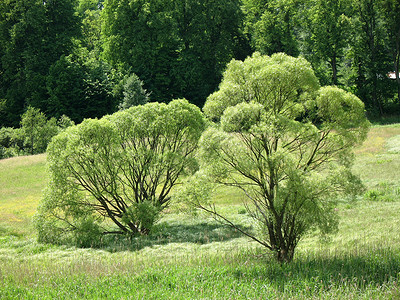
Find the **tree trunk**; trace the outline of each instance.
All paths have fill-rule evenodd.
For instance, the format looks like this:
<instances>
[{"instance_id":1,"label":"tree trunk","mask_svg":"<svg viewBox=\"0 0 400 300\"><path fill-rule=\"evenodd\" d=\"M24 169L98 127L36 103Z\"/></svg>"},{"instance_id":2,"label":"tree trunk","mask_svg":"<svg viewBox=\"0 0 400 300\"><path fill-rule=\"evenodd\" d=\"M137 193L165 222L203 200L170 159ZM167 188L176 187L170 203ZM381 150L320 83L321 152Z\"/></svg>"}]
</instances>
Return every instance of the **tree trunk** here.
<instances>
[{"instance_id":1,"label":"tree trunk","mask_svg":"<svg viewBox=\"0 0 400 300\"><path fill-rule=\"evenodd\" d=\"M332 83L333 85L337 85L337 59L335 54L331 59L332 76Z\"/></svg>"},{"instance_id":2,"label":"tree trunk","mask_svg":"<svg viewBox=\"0 0 400 300\"><path fill-rule=\"evenodd\" d=\"M289 249L282 249L278 250L276 254L277 254L276 258L281 264L284 263L289 263L293 260L294 254L294 247L292 250L292 247L289 247Z\"/></svg>"},{"instance_id":3,"label":"tree trunk","mask_svg":"<svg viewBox=\"0 0 400 300\"><path fill-rule=\"evenodd\" d=\"M399 31L396 36L396 52L394 56L395 77L396 78L397 86L398 101L400 106L400 85L399 70L400 52L400 31Z\"/></svg>"}]
</instances>

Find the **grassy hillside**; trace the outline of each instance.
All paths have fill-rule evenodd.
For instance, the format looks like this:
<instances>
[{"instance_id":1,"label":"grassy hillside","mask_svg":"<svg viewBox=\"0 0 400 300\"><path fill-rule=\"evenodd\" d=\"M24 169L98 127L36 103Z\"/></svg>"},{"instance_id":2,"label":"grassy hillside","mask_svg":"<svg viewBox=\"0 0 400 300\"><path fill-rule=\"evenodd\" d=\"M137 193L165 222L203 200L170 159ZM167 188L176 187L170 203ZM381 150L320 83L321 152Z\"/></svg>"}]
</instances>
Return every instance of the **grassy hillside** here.
<instances>
[{"instance_id":1,"label":"grassy hillside","mask_svg":"<svg viewBox=\"0 0 400 300\"><path fill-rule=\"evenodd\" d=\"M47 176L45 168L45 154L40 155L19 157L0 160L0 236L9 233L20 235L24 235L32 233L31 221L32 217L36 210L37 205L47 181Z\"/></svg>"},{"instance_id":2,"label":"grassy hillside","mask_svg":"<svg viewBox=\"0 0 400 300\"><path fill-rule=\"evenodd\" d=\"M356 150L356 162L354 169L361 177L368 189L364 196L354 200L342 199L337 208L341 221L339 232L329 240L321 241L317 235L310 235L300 244L292 264L280 266L261 247L200 213L196 215L180 213L172 210L166 213L152 236L133 240L130 245L115 240L107 249L77 249L64 246L42 245L35 242L31 222L31 218L46 182L45 156L22 157L0 161L0 299L26 298L33 299L73 298L108 299L307 299L313 298L334 299L400 299L400 125L378 126L372 129L366 142ZM222 190L217 199L220 205L246 227L247 219L241 208L240 195L231 190Z\"/></svg>"}]
</instances>

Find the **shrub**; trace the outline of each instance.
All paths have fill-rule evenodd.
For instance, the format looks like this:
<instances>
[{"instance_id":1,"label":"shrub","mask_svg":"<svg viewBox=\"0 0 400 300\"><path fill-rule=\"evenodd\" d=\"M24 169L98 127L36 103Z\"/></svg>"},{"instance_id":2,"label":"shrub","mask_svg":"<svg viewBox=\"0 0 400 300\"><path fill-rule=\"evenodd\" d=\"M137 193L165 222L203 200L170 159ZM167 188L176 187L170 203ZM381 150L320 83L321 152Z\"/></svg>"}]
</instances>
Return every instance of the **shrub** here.
<instances>
[{"instance_id":1,"label":"shrub","mask_svg":"<svg viewBox=\"0 0 400 300\"><path fill-rule=\"evenodd\" d=\"M197 166L195 156L198 141L205 126L205 121L200 109L184 100L174 100L168 104L152 103L133 107L98 120L88 119L76 126L69 127L53 139L48 148L48 161L50 176L50 182L38 210L37 225L40 241L54 242L54 231L59 233L55 242L68 238L71 232L80 232L89 225L81 221L89 217L94 219L94 224L101 224L102 234L122 234L127 235L148 234L160 213L170 202L170 190L178 183L181 175L194 173ZM90 227L94 235L97 227ZM81 238L85 241L91 239Z\"/></svg>"}]
</instances>

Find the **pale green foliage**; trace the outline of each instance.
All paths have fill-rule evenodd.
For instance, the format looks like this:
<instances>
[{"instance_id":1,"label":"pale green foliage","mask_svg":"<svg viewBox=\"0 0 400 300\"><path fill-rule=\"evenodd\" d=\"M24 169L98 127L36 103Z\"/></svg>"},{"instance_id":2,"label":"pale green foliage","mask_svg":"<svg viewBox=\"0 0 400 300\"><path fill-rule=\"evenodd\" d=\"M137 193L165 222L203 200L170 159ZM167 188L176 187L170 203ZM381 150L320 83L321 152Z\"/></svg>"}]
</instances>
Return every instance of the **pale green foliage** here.
<instances>
[{"instance_id":1,"label":"pale green foliage","mask_svg":"<svg viewBox=\"0 0 400 300\"><path fill-rule=\"evenodd\" d=\"M47 146L50 141L52 137L58 133L58 129L56 119L52 118L49 120L47 120L45 115L40 110L30 106L27 110L22 116L21 123L21 130L25 140L24 146L30 149L30 154L41 153L45 151Z\"/></svg>"},{"instance_id":2,"label":"pale green foliage","mask_svg":"<svg viewBox=\"0 0 400 300\"><path fill-rule=\"evenodd\" d=\"M132 106L146 104L149 98L149 95L143 87L143 82L139 79L137 75L133 74L124 80L123 89L123 100L118 109L122 110L126 109Z\"/></svg>"},{"instance_id":3,"label":"pale green foliage","mask_svg":"<svg viewBox=\"0 0 400 300\"><path fill-rule=\"evenodd\" d=\"M151 201L142 201L144 202L134 203L129 207L128 207L126 211L122 217L122 222L127 225L132 222L136 222L139 230L143 232L150 231L155 223L158 219L160 211L160 207L157 205L156 207Z\"/></svg>"},{"instance_id":4,"label":"pale green foliage","mask_svg":"<svg viewBox=\"0 0 400 300\"><path fill-rule=\"evenodd\" d=\"M262 115L263 105L259 103L240 103L235 106L227 108L224 113L221 119L221 125L225 132L232 132L236 131L238 132L243 131L247 131L255 124L260 121L261 115Z\"/></svg>"},{"instance_id":5,"label":"pale green foliage","mask_svg":"<svg viewBox=\"0 0 400 300\"><path fill-rule=\"evenodd\" d=\"M46 151L47 146L50 142L53 136L57 135L61 131L75 124L70 118L65 115L62 115L59 120L52 118L47 121L45 114L38 109L29 106L22 118L20 128L0 128L0 158L12 157L22 155L42 153Z\"/></svg>"},{"instance_id":6,"label":"pale green foliage","mask_svg":"<svg viewBox=\"0 0 400 300\"><path fill-rule=\"evenodd\" d=\"M168 104L152 103L133 107L98 120L87 119L79 125L70 127L54 138L48 149L48 161L50 176L50 183L40 205L36 223L39 230L39 240L48 241L57 241L68 237L70 231L73 235L80 232L78 225L89 217L102 228L103 233L140 234L147 234L156 220L161 210L169 204L171 190L183 173L193 174L197 166L194 154L198 141L205 126L205 121L200 110L185 100L174 100Z\"/></svg>"},{"instance_id":7,"label":"pale green foliage","mask_svg":"<svg viewBox=\"0 0 400 300\"><path fill-rule=\"evenodd\" d=\"M92 216L87 216L89 217L79 219L79 221L75 223L75 228L72 242L79 247L92 247L98 245L101 241L101 234L102 230L98 223Z\"/></svg>"},{"instance_id":8,"label":"pale green foliage","mask_svg":"<svg viewBox=\"0 0 400 300\"><path fill-rule=\"evenodd\" d=\"M287 56L281 53L268 57L256 53L244 62L233 60L229 63L219 90L211 95L206 102L204 106L204 112L212 119L219 120L227 107L236 105L242 102L249 102L253 101L262 104L268 110L275 110L271 113L294 117L302 113L310 93L315 92L319 85L317 80L308 62L304 59Z\"/></svg>"},{"instance_id":9,"label":"pale green foliage","mask_svg":"<svg viewBox=\"0 0 400 300\"><path fill-rule=\"evenodd\" d=\"M290 57L284 54L276 54L270 57L255 54L243 62L233 60L228 66L219 90L210 96L205 104L204 111L211 119L220 120L220 126L210 127L203 135L200 141L200 150L201 172L207 175L213 183L240 188L247 196L245 204L248 213L256 222L261 230L260 234L242 232L276 253L278 261L289 261L293 258L294 250L301 238L311 230L317 228L324 234L337 230L337 218L334 210L336 197L341 194L354 194L362 190L360 180L351 174L352 147L365 139L369 124L365 116L363 103L355 96L335 87L320 87L309 63L303 59ZM211 206L204 205L200 192L195 198L192 194L192 200L197 206L210 212L230 225L234 225Z\"/></svg>"},{"instance_id":10,"label":"pale green foliage","mask_svg":"<svg viewBox=\"0 0 400 300\"><path fill-rule=\"evenodd\" d=\"M57 122L57 125L61 128L59 129L64 130L69 127L75 125L75 122L70 119L69 117L64 114L64 115L61 116Z\"/></svg>"}]
</instances>

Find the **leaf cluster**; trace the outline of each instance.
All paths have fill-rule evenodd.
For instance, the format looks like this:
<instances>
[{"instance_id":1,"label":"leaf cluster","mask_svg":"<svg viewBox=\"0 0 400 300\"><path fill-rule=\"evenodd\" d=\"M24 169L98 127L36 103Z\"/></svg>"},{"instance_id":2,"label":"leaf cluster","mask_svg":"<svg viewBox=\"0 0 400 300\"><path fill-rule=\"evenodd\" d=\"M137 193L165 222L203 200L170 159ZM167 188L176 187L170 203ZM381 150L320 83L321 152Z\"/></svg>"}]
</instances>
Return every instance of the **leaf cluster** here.
<instances>
[{"instance_id":1,"label":"leaf cluster","mask_svg":"<svg viewBox=\"0 0 400 300\"><path fill-rule=\"evenodd\" d=\"M39 231L39 239L43 241L59 241L63 239L70 239L79 232L79 224L90 217L101 229L101 233L138 234L147 234L163 209L169 205L171 190L178 182L180 176L186 173L191 174L196 168L194 154L198 140L205 126L205 121L199 109L185 100L175 100L168 104L152 103L132 107L101 119L88 119L76 126L71 127L54 138L48 148L48 161L50 176L50 183L41 204L37 218L37 227ZM60 232L56 237L53 232Z\"/></svg>"},{"instance_id":2,"label":"leaf cluster","mask_svg":"<svg viewBox=\"0 0 400 300\"><path fill-rule=\"evenodd\" d=\"M336 197L341 194L354 194L362 191L361 183L351 172L352 148L365 139L369 124L365 116L364 105L357 97L334 86L320 87L309 63L302 58L295 58L282 54L275 54L270 57L256 54L243 61L233 61L229 64L219 89L209 97L204 107L205 114L218 123L206 130L200 141L199 157L201 165L202 178L207 178L216 185L231 186L242 190L247 197L243 201L248 213L256 222L261 230L261 235L246 232L246 234L277 254L278 260L288 261L292 259L295 247L304 235L311 230L318 228L322 234L333 232L337 229L337 217L334 210ZM201 201L200 194L195 202L198 207L205 209L224 222L233 225L213 207Z\"/></svg>"}]
</instances>

